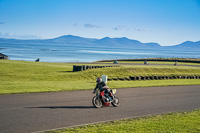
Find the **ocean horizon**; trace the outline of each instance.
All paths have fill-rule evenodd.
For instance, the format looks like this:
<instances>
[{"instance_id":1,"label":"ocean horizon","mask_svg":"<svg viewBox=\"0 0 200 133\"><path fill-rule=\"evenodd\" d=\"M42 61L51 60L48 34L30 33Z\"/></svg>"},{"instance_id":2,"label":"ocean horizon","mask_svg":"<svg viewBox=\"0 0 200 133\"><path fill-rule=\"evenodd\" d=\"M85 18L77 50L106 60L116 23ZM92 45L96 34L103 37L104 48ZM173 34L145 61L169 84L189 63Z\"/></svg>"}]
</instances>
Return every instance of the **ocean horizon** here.
<instances>
[{"instance_id":1,"label":"ocean horizon","mask_svg":"<svg viewBox=\"0 0 200 133\"><path fill-rule=\"evenodd\" d=\"M4 43L0 44L0 53L2 53L8 56L10 60L12 60L35 61L38 57L40 60L40 62L92 62L102 60L107 60L128 59L150 58L200 58L200 54L199 50L181 49L169 49L165 48L153 49L140 49L121 47L114 47L110 48L104 47L96 47L74 46L70 46L59 44L54 45L34 44L2 44Z\"/></svg>"}]
</instances>

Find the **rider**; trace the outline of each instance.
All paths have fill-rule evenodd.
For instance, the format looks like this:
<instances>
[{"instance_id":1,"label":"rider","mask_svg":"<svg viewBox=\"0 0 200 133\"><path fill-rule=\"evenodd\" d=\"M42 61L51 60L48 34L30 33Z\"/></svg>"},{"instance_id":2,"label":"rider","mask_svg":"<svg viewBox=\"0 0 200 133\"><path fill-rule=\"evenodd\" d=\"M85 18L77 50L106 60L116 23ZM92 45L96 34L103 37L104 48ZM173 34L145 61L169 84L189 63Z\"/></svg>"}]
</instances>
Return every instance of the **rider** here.
<instances>
[{"instance_id":1,"label":"rider","mask_svg":"<svg viewBox=\"0 0 200 133\"><path fill-rule=\"evenodd\" d=\"M95 88L94 89L93 93L95 93L97 88L98 90L99 88L100 92L104 91L105 92L105 96L110 99L109 96L110 94L111 96L110 91L110 90L104 81L103 82L101 78L97 78L96 81L97 83Z\"/></svg>"}]
</instances>

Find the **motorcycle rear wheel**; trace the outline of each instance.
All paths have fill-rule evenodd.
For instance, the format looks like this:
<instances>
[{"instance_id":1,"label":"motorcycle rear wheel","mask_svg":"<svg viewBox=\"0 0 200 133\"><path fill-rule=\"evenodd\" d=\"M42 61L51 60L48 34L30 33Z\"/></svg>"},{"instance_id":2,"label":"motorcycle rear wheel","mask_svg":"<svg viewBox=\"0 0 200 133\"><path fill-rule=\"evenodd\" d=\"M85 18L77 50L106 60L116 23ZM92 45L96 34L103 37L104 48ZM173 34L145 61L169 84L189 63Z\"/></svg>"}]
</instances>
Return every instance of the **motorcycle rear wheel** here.
<instances>
[{"instance_id":1,"label":"motorcycle rear wheel","mask_svg":"<svg viewBox=\"0 0 200 133\"><path fill-rule=\"evenodd\" d=\"M111 104L115 107L118 107L119 105L119 99L116 97L115 97L112 102Z\"/></svg>"},{"instance_id":2,"label":"motorcycle rear wheel","mask_svg":"<svg viewBox=\"0 0 200 133\"><path fill-rule=\"evenodd\" d=\"M101 108L102 107L102 103L100 99L101 98L99 98L95 96L96 97L93 97L92 101L93 105L97 108Z\"/></svg>"}]
</instances>

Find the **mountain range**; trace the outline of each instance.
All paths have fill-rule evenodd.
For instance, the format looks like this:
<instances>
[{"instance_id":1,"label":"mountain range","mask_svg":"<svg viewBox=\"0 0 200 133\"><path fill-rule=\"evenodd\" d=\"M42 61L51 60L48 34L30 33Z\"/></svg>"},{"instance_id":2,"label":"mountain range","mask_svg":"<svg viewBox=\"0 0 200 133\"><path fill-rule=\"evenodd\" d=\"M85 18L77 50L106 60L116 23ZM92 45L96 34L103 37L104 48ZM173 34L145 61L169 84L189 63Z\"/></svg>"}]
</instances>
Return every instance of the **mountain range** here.
<instances>
[{"instance_id":1,"label":"mountain range","mask_svg":"<svg viewBox=\"0 0 200 133\"><path fill-rule=\"evenodd\" d=\"M44 44L48 45L55 44L72 45L77 46L102 46L111 48L112 47L122 47L139 48L180 48L200 49L200 41L195 42L189 41L184 42L180 44L172 46L161 46L160 44L156 43L143 43L137 40L135 40L129 39L125 37L119 38L112 38L106 37L101 39L97 39L87 38L77 36L69 35L65 35L56 38L50 39L40 39L28 40L12 39L0 38L0 45L1 43L18 44Z\"/></svg>"}]
</instances>

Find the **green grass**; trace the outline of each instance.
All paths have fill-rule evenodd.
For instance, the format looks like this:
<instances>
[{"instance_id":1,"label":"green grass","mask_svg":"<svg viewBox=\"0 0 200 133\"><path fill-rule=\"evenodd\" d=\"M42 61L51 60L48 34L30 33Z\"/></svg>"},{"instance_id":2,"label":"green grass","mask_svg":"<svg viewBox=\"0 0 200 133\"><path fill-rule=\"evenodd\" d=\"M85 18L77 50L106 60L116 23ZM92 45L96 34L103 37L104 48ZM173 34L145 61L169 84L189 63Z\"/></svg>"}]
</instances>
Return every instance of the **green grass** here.
<instances>
[{"instance_id":1,"label":"green grass","mask_svg":"<svg viewBox=\"0 0 200 133\"><path fill-rule=\"evenodd\" d=\"M200 110L194 110L196 111L186 112L170 113L162 115L158 115L142 117L138 118L127 119L115 121L104 123L88 125L72 128L63 129L63 130L50 131L47 133L90 133L88 132L95 133L133 133L131 132L138 133L196 133L200 132Z\"/></svg>"},{"instance_id":2,"label":"green grass","mask_svg":"<svg viewBox=\"0 0 200 133\"><path fill-rule=\"evenodd\" d=\"M200 68L198 67L169 66L148 66L142 65L138 66L128 65L118 65L121 67L92 69L80 72L72 72L73 64L69 63L50 63L38 62L18 61L4 60L0 60L0 94L26 93L33 92L40 92L61 91L82 90L93 89L95 85L95 79L103 75L108 75L108 78L123 78L131 76L168 76L179 75L183 76L185 75L189 76L196 75L200 75ZM138 87L157 86L180 85L187 85L200 84L200 80L194 79L170 80L136 81L109 81L107 85L111 88L117 88ZM99 65L97 64L87 64L90 65Z\"/></svg>"},{"instance_id":3,"label":"green grass","mask_svg":"<svg viewBox=\"0 0 200 133\"><path fill-rule=\"evenodd\" d=\"M198 79L176 79L172 80L156 80L140 81L110 81L108 82L108 86L112 88L129 88L133 87L131 88L140 87L148 87L165 86L169 86L186 85L200 85L200 80Z\"/></svg>"},{"instance_id":4,"label":"green grass","mask_svg":"<svg viewBox=\"0 0 200 133\"><path fill-rule=\"evenodd\" d=\"M2 82L1 80L0 90L0 94L11 94L22 93L41 92L46 92L65 91L84 90L94 89L95 85L95 81L23 81L15 81L11 82L7 81ZM142 81L110 81L106 84L111 88L128 88L133 87L131 88L137 87L141 87L160 86L166 86L185 85L200 85L200 79L177 79L173 80L162 80Z\"/></svg>"}]
</instances>

